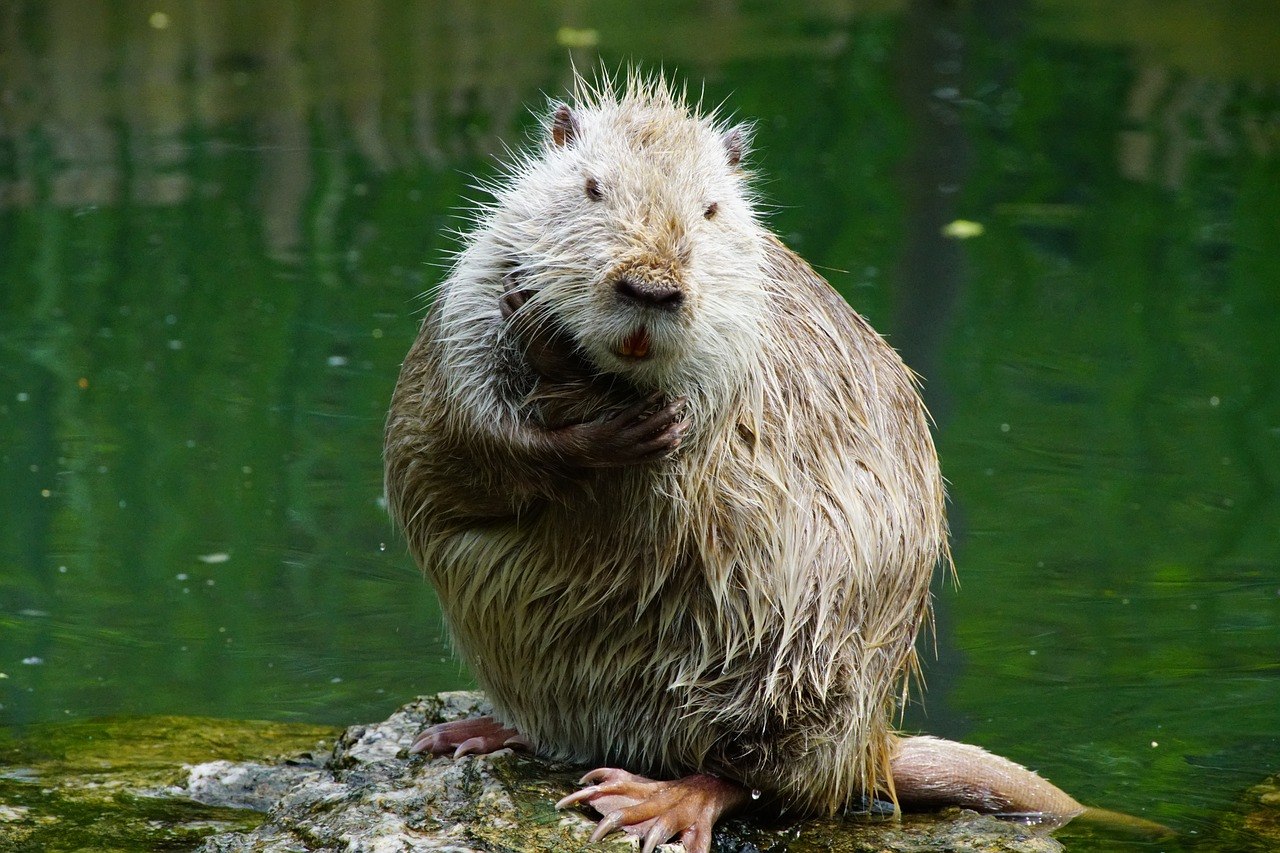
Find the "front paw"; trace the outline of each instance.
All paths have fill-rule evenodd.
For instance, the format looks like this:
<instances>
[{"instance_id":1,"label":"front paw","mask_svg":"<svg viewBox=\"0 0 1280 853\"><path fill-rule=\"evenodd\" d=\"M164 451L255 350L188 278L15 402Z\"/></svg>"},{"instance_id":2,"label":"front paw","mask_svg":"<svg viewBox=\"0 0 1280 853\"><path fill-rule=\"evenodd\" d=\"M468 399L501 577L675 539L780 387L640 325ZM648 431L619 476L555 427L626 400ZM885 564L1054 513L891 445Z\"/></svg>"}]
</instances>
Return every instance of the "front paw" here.
<instances>
[{"instance_id":1,"label":"front paw","mask_svg":"<svg viewBox=\"0 0 1280 853\"><path fill-rule=\"evenodd\" d=\"M506 283L506 290L499 299L499 311L532 370L543 378L559 382L575 381L591 374L590 368L579 354L577 345L573 338L548 316L545 310L539 311L536 304L529 308L525 307L535 293L519 285L518 280L509 277Z\"/></svg>"},{"instance_id":2,"label":"front paw","mask_svg":"<svg viewBox=\"0 0 1280 853\"><path fill-rule=\"evenodd\" d=\"M691 424L685 416L687 398L679 397L664 403L662 393L658 392L630 407L608 413L592 421L559 428L554 433L564 459L571 464L587 468L604 468L630 466L658 460L668 456L678 449Z\"/></svg>"}]
</instances>

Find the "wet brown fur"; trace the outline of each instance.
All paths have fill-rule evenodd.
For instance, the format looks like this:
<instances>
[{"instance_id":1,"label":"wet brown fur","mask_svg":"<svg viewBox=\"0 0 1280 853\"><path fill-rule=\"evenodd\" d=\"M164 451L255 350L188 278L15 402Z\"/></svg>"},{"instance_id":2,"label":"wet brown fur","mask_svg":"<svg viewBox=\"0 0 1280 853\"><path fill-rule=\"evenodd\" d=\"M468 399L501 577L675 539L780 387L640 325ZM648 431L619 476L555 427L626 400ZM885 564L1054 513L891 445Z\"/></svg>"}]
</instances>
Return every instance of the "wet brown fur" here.
<instances>
[{"instance_id":1,"label":"wet brown fur","mask_svg":"<svg viewBox=\"0 0 1280 853\"><path fill-rule=\"evenodd\" d=\"M821 814L858 806L864 793L888 789L894 718L916 665L913 643L930 613L928 583L935 565L949 563L942 482L924 410L912 375L891 347L807 264L752 220L724 236L744 246L743 299L718 321L731 330L739 310L742 338L693 351L661 377L602 367L581 383L532 385L497 311L505 260L480 232L435 303L403 365L387 424L386 465L389 506L440 598L455 645L495 704L498 719L524 733L542 754L666 777L706 771L760 790L790 809ZM673 457L647 465L584 471L528 455L509 439L519 430L585 419L654 389L688 396L692 432ZM701 200L687 224L658 217L600 272L600 281L624 268L681 281L691 291L687 320L696 332L715 293L697 291L696 265L707 253L700 244L682 261L679 231L695 227ZM661 85L619 99L639 145L665 150L698 131L684 106ZM545 301L577 333L591 324L548 286ZM619 106L601 96L586 105L587 122L560 137L591 133L592 110Z\"/></svg>"}]
</instances>

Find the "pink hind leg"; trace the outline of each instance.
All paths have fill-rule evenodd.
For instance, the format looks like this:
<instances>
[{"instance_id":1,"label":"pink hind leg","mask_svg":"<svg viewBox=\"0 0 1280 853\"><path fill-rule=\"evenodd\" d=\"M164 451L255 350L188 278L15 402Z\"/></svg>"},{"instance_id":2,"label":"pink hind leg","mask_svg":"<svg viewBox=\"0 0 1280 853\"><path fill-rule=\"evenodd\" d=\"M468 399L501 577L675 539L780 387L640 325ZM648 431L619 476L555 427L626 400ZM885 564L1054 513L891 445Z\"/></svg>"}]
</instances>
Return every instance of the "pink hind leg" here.
<instances>
[{"instance_id":1,"label":"pink hind leg","mask_svg":"<svg viewBox=\"0 0 1280 853\"><path fill-rule=\"evenodd\" d=\"M671 781L655 781L617 769L601 768L587 773L580 782L589 786L557 802L557 809L578 803L586 803L604 816L591 837L593 843L618 828L642 838L642 853L652 853L659 844L678 836L687 853L709 853L713 825L724 814L745 802L749 794L741 786L709 775L694 775Z\"/></svg>"}]
</instances>

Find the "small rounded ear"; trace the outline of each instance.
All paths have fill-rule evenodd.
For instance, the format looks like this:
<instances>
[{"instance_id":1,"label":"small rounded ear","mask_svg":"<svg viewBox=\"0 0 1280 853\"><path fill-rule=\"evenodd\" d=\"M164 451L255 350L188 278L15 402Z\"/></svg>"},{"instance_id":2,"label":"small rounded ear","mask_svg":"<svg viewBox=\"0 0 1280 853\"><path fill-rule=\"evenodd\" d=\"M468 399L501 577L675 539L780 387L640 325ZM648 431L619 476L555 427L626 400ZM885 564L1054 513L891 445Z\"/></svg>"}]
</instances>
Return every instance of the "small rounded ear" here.
<instances>
[{"instance_id":1,"label":"small rounded ear","mask_svg":"<svg viewBox=\"0 0 1280 853\"><path fill-rule=\"evenodd\" d=\"M751 126L747 124L739 124L724 132L721 139L725 148L729 166L737 168L748 152L751 140L752 130Z\"/></svg>"},{"instance_id":2,"label":"small rounded ear","mask_svg":"<svg viewBox=\"0 0 1280 853\"><path fill-rule=\"evenodd\" d=\"M551 137L554 144L558 147L564 147L573 143L579 133L580 129L577 117L568 105L562 103L557 106L553 113L551 129Z\"/></svg>"}]
</instances>

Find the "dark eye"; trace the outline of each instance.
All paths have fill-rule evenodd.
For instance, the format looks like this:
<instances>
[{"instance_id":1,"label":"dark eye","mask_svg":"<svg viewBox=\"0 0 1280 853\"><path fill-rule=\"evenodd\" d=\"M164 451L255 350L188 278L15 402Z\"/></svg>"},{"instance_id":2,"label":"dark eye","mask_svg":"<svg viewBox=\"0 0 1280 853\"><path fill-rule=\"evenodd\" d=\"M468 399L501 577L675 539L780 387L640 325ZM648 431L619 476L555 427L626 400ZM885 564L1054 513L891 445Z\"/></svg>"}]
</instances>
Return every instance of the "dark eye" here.
<instances>
[{"instance_id":1,"label":"dark eye","mask_svg":"<svg viewBox=\"0 0 1280 853\"><path fill-rule=\"evenodd\" d=\"M595 178L588 178L585 183L585 193L587 197L593 201L602 201L604 194Z\"/></svg>"},{"instance_id":2,"label":"dark eye","mask_svg":"<svg viewBox=\"0 0 1280 853\"><path fill-rule=\"evenodd\" d=\"M718 203L714 202L707 206L704 212L704 218L709 220L715 217L718 211Z\"/></svg>"}]
</instances>

